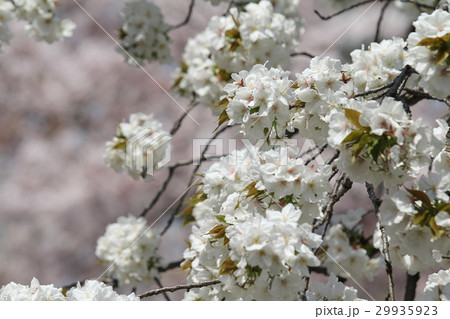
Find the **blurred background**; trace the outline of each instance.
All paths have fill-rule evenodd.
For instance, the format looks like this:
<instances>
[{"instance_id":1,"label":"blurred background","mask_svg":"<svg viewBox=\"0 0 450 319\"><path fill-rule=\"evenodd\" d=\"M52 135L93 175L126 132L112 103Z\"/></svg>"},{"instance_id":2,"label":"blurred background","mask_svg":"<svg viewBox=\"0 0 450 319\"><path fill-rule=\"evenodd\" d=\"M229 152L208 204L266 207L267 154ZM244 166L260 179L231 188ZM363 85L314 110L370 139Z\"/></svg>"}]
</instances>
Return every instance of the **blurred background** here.
<instances>
[{"instance_id":1,"label":"blurred background","mask_svg":"<svg viewBox=\"0 0 450 319\"><path fill-rule=\"evenodd\" d=\"M117 124L135 112L154 113L168 131L175 120L182 112L162 89L140 69L126 64L122 55L117 52L115 43L72 1L61 1L60 15L75 22L77 26L73 36L60 43L50 45L36 42L25 36L22 23L12 23L13 39L0 55L0 286L12 281L28 285L34 276L43 284L53 284L60 286L88 278L97 278L103 271L94 254L97 238L103 235L106 225L116 221L117 217L131 213L138 215L152 199L165 177L166 171L157 172L153 182L135 181L125 173L119 174L104 165L102 158L105 143L115 134ZM324 14L331 14L337 10L325 0L317 1L303 0L299 9L305 20L306 31L297 50L320 56L368 6L364 6L327 21L322 21L312 12L317 8ZM327 51L327 55L349 61L349 52L373 41L381 6L377 3ZM190 113L202 125L198 126L188 117L173 139L174 150L173 161L192 158L192 138L209 138L216 124L211 112L200 105ZM212 15L220 15L225 11L226 5L215 7L204 1L197 0L189 25L169 33L172 39L171 52L175 60L180 60L187 38L203 30ZM118 39L119 13L125 2L107 0L85 1L79 3L114 37ZM185 189L193 166L178 170L162 199L147 217L150 224L160 216ZM161 253L166 261L173 261L181 259L190 227L181 228L177 220L162 239ZM405 14L391 7L386 13L381 30L382 37L405 36L417 13ZM176 24L184 20L190 0L160 0L154 2L161 7L167 23ZM372 208L365 191L355 186L335 208L338 213L350 208ZM165 89L170 90L172 82L171 74L177 66L176 62L171 65L146 64L145 68ZM436 103L422 103L413 109L414 116L427 116L429 125L433 125L431 119L443 114L446 108ZM362 284L376 299L384 299L386 289L385 273L381 274L372 284ZM161 278L165 286L183 283L185 275L178 270L172 270ZM292 73L301 72L309 63L309 57L299 56L293 58ZM405 272L397 271L396 276L398 295L404 288ZM158 229L163 229L171 210L153 226ZM367 222L369 231L374 227L375 221L368 216ZM187 106L189 101L174 95L181 105ZM173 299L181 299L183 292L172 295ZM421 287L426 280L425 274L420 281ZM361 291L360 297L367 298Z\"/></svg>"}]
</instances>

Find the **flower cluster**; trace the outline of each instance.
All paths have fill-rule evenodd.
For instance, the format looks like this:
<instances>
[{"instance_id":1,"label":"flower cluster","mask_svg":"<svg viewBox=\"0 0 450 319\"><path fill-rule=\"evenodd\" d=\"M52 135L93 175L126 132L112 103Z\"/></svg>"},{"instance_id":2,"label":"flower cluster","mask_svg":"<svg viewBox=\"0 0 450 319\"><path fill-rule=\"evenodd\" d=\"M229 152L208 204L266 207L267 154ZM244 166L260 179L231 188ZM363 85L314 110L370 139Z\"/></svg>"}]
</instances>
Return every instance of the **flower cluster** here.
<instances>
[{"instance_id":1,"label":"flower cluster","mask_svg":"<svg viewBox=\"0 0 450 319\"><path fill-rule=\"evenodd\" d=\"M264 65L257 64L249 71L242 71L237 74L231 74L234 82L226 85L223 91L227 92L227 96L219 103L219 107L225 107L223 116L229 119L229 125L237 124L241 124L241 133L252 142L265 138L269 145L284 137L290 117L290 113L289 106L294 99L290 87L292 83L289 79L289 73L276 68L267 69Z\"/></svg>"},{"instance_id":2,"label":"flower cluster","mask_svg":"<svg viewBox=\"0 0 450 319\"><path fill-rule=\"evenodd\" d=\"M371 43L367 50L362 49L355 50L351 52L352 63L349 66L352 79L357 91L360 92L380 87L393 81L397 75L399 75L405 64L405 51L406 43L402 38L385 39L379 43Z\"/></svg>"},{"instance_id":3,"label":"flower cluster","mask_svg":"<svg viewBox=\"0 0 450 319\"><path fill-rule=\"evenodd\" d=\"M428 279L425 286L423 294L419 298L419 300L426 301L450 301L450 269L445 270L441 270L437 273L432 274L428 276Z\"/></svg>"},{"instance_id":4,"label":"flower cluster","mask_svg":"<svg viewBox=\"0 0 450 319\"><path fill-rule=\"evenodd\" d=\"M346 66L343 66L339 60L327 57L322 59L318 58L313 58L310 63L310 67L304 70L301 74L297 74L296 88L294 92L296 100L295 106L292 110L292 120L290 124L294 128L298 130L301 137L310 138L318 145L326 144L329 128L327 124L330 110L336 105L341 105L346 103L349 95L353 93L353 82L351 82Z\"/></svg>"},{"instance_id":5,"label":"flower cluster","mask_svg":"<svg viewBox=\"0 0 450 319\"><path fill-rule=\"evenodd\" d=\"M417 20L413 24L416 30L410 34L407 39L408 45L408 53L405 61L416 69L420 76L419 85L430 94L439 98L445 98L449 96L450 78L450 51L449 47L450 37L450 12L439 9L430 14L422 13Z\"/></svg>"},{"instance_id":6,"label":"flower cluster","mask_svg":"<svg viewBox=\"0 0 450 319\"><path fill-rule=\"evenodd\" d=\"M319 206L323 204L330 187L328 180L330 170L326 167L316 172L303 165L303 161L298 158L298 150L286 148L257 153L255 148L232 153L211 166L204 174L203 183L191 201L192 206L183 213L191 220L195 220L189 246L184 254L185 260L183 268L189 270L188 280L193 283L217 277L224 281L224 285L193 290L186 295L186 299L265 299L275 299L290 300L298 299L298 292L304 288L303 276L309 276L308 266L317 266L319 261L312 251L322 242L320 236L312 232L312 220L320 216Z\"/></svg>"},{"instance_id":7,"label":"flower cluster","mask_svg":"<svg viewBox=\"0 0 450 319\"><path fill-rule=\"evenodd\" d=\"M72 301L139 301L140 299L133 292L129 295L120 295L114 291L112 287L107 285L102 282L95 280L87 280L81 285L79 282L76 287L71 288L70 290L66 292L67 300Z\"/></svg>"},{"instance_id":8,"label":"flower cluster","mask_svg":"<svg viewBox=\"0 0 450 319\"><path fill-rule=\"evenodd\" d=\"M330 127L328 143L340 151L338 167L348 174L353 181L373 183L375 185L382 183L387 187L391 187L402 184L419 176L421 169L429 165L432 157L442 150L444 145L433 133L432 128L421 125L421 120L410 120L400 101L396 101L392 98L385 98L380 104L375 101L362 102L352 101L345 107L335 109L330 117Z\"/></svg>"},{"instance_id":9,"label":"flower cluster","mask_svg":"<svg viewBox=\"0 0 450 319\"><path fill-rule=\"evenodd\" d=\"M308 301L348 301L361 300L357 298L357 291L355 288L346 286L342 283L338 281L338 279L335 274L331 273L326 283L315 281L311 282L308 291L306 292L306 296Z\"/></svg>"},{"instance_id":10,"label":"flower cluster","mask_svg":"<svg viewBox=\"0 0 450 319\"><path fill-rule=\"evenodd\" d=\"M13 20L14 16L14 5L10 2L12 1L1 0L0 3L0 51L1 49L3 44L8 44L12 37L10 30L8 25L9 21Z\"/></svg>"},{"instance_id":11,"label":"flower cluster","mask_svg":"<svg viewBox=\"0 0 450 319\"><path fill-rule=\"evenodd\" d=\"M48 43L52 43L58 41L62 41L64 37L71 37L76 24L67 19L61 19L56 16L56 8L58 5L58 0L0 0L0 51L2 48L3 44L8 44L12 37L8 23L15 19L26 21L25 29L26 33L32 38L38 41L44 41Z\"/></svg>"},{"instance_id":12,"label":"flower cluster","mask_svg":"<svg viewBox=\"0 0 450 319\"><path fill-rule=\"evenodd\" d=\"M141 217L137 218L131 215L127 217L119 217L116 223L111 224L107 226L105 234L97 240L96 255L108 269L108 274L113 278L117 279L120 284L129 284L134 286L139 283L151 284L158 275L157 267L160 265L160 258L158 254L158 250L160 242L160 236L152 231L147 225L145 219Z\"/></svg>"},{"instance_id":13,"label":"flower cluster","mask_svg":"<svg viewBox=\"0 0 450 319\"><path fill-rule=\"evenodd\" d=\"M105 152L103 157L106 164L117 172L127 169L129 175L136 179L151 179L153 171L160 168L167 154L170 150L170 136L166 131L162 130L162 124L154 118L152 114L148 115L141 113L135 113L130 115L129 122L123 122L118 125L117 134L112 141L107 141Z\"/></svg>"},{"instance_id":14,"label":"flower cluster","mask_svg":"<svg viewBox=\"0 0 450 319\"><path fill-rule=\"evenodd\" d=\"M368 255L368 250L372 251L373 249L367 239L362 236L362 230L358 227L349 227L344 224L338 224L331 227L324 239L323 245L326 249L327 253L324 258L323 265L328 268L328 272L333 273L343 278L348 278L355 280L368 279L372 281L382 267L382 259L378 257L376 258L370 258Z\"/></svg>"},{"instance_id":15,"label":"flower cluster","mask_svg":"<svg viewBox=\"0 0 450 319\"><path fill-rule=\"evenodd\" d=\"M170 62L171 58L168 45L170 40L167 34L170 29L169 25L165 23L159 7L152 3L147 2L147 0L138 0L131 2L127 2L121 14L121 26L120 33L121 47L118 52L123 53L128 63L132 64L139 63L157 61L164 63ZM126 51L125 53L122 48Z\"/></svg>"},{"instance_id":16,"label":"flower cluster","mask_svg":"<svg viewBox=\"0 0 450 319\"><path fill-rule=\"evenodd\" d=\"M390 253L394 266L406 269L410 274L430 268L449 268L450 260L441 257L450 255L450 212L449 195L446 193L450 187L450 178L448 171L437 173L432 172L427 176L422 176L414 189L399 190L383 197L383 201L380 207L383 224L390 243ZM381 248L380 232L376 232L374 242L376 247Z\"/></svg>"},{"instance_id":17,"label":"flower cluster","mask_svg":"<svg viewBox=\"0 0 450 319\"><path fill-rule=\"evenodd\" d=\"M33 277L30 286L23 285L12 282L0 288L0 301L85 301L137 301L140 299L133 293L127 296L118 294L110 287L101 282L94 280L87 280L81 285L79 282L76 287L73 287L66 291L61 288L57 288L53 285L41 285L37 279Z\"/></svg>"},{"instance_id":18,"label":"flower cluster","mask_svg":"<svg viewBox=\"0 0 450 319\"><path fill-rule=\"evenodd\" d=\"M31 37L39 41L45 41L48 43L52 43L58 41L62 41L64 37L70 37L76 25L71 21L67 19L61 19L56 16L56 8L59 4L58 0L14 0L14 5L17 7L16 12L18 18L27 22L25 29L27 34Z\"/></svg>"},{"instance_id":19,"label":"flower cluster","mask_svg":"<svg viewBox=\"0 0 450 319\"><path fill-rule=\"evenodd\" d=\"M173 74L176 79L175 86L179 93L186 96L196 95L199 102L207 106L212 106L216 103L224 86L230 79L231 73L250 69L256 64L267 63L268 66L290 66L289 56L294 52L301 29L295 19L288 18L280 13L275 12L274 8L270 2L265 0L258 3L248 3L241 12L236 8L232 8L226 16L212 18L205 31L188 40L183 58L182 66Z\"/></svg>"}]
</instances>

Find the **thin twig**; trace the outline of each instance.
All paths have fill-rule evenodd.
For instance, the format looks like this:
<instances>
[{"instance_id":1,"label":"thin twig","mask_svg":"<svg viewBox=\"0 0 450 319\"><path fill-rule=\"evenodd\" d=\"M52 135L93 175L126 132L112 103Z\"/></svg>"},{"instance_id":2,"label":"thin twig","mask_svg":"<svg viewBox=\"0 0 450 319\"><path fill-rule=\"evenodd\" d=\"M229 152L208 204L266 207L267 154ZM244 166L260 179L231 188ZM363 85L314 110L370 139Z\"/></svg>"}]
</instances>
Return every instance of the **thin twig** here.
<instances>
[{"instance_id":1,"label":"thin twig","mask_svg":"<svg viewBox=\"0 0 450 319\"><path fill-rule=\"evenodd\" d=\"M195 167L191 175L190 179L188 183L188 187L191 185L194 180L195 176L204 160L206 152L207 152L212 142L221 134L226 130L232 126L224 126L213 135L205 146L198 163ZM164 229L162 230L161 235L165 234L165 233L170 227L173 221L184 203L184 201L188 193L189 192L185 192L180 198L177 206L170 216L170 217Z\"/></svg>"},{"instance_id":2,"label":"thin twig","mask_svg":"<svg viewBox=\"0 0 450 319\"><path fill-rule=\"evenodd\" d=\"M195 0L191 0L188 11L188 13L185 18L184 21L176 25L171 27L169 31L180 28L188 23L191 17L193 9L195 2Z\"/></svg>"},{"instance_id":3,"label":"thin twig","mask_svg":"<svg viewBox=\"0 0 450 319\"><path fill-rule=\"evenodd\" d=\"M386 10L390 4L389 0L388 2L385 3L382 8L380 14L377 24L375 37L374 42L378 42L379 40L379 36L380 34L382 21Z\"/></svg>"},{"instance_id":4,"label":"thin twig","mask_svg":"<svg viewBox=\"0 0 450 319\"><path fill-rule=\"evenodd\" d=\"M377 0L367 0L355 4L341 10L333 14L328 16L324 16L321 14L316 10L314 12L323 20L328 20L334 17L351 10L358 7L366 4L375 2ZM401 2L414 4L415 5L419 8L431 9L431 10L435 9L434 6L422 3L412 0L400 0ZM398 0L378 0L381 2L385 1L387 2L391 2L396 1Z\"/></svg>"},{"instance_id":5,"label":"thin twig","mask_svg":"<svg viewBox=\"0 0 450 319\"><path fill-rule=\"evenodd\" d=\"M315 13L323 20L328 20L347 11L349 11L357 7L370 3L374 2L374 0L368 0L358 3L355 4L349 7L343 9L331 15L327 16L323 16L318 10L314 10Z\"/></svg>"},{"instance_id":6,"label":"thin twig","mask_svg":"<svg viewBox=\"0 0 450 319\"><path fill-rule=\"evenodd\" d=\"M159 199L166 189L173 176L174 172L177 167L169 167L168 174L162 186L158 192L155 196L150 204L146 207L145 207L140 216L143 217L155 206Z\"/></svg>"},{"instance_id":7,"label":"thin twig","mask_svg":"<svg viewBox=\"0 0 450 319\"><path fill-rule=\"evenodd\" d=\"M444 103L448 106L450 107L450 100L437 98L427 93L420 91L407 88L403 88L403 89L406 93L410 94L416 98L420 99L424 99L435 100Z\"/></svg>"},{"instance_id":8,"label":"thin twig","mask_svg":"<svg viewBox=\"0 0 450 319\"><path fill-rule=\"evenodd\" d=\"M157 283L161 290L162 289L164 288L160 280L158 279L160 278L154 277L155 282ZM162 293L164 297L167 301L171 301L169 297L164 290L163 292L162 290Z\"/></svg>"},{"instance_id":9,"label":"thin twig","mask_svg":"<svg viewBox=\"0 0 450 319\"><path fill-rule=\"evenodd\" d=\"M307 52L295 52L290 54L291 57L298 56L305 56L310 58L314 58L315 57L314 55Z\"/></svg>"},{"instance_id":10,"label":"thin twig","mask_svg":"<svg viewBox=\"0 0 450 319\"><path fill-rule=\"evenodd\" d=\"M177 261L171 262L165 266L163 267L158 267L157 269L159 273L163 272L180 267L180 264L185 260L179 260Z\"/></svg>"},{"instance_id":11,"label":"thin twig","mask_svg":"<svg viewBox=\"0 0 450 319\"><path fill-rule=\"evenodd\" d=\"M407 301L414 301L416 293L416 291L417 283L420 278L420 272L415 273L417 274L411 275L408 272L407 274L407 278L405 292L404 300Z\"/></svg>"},{"instance_id":12,"label":"thin twig","mask_svg":"<svg viewBox=\"0 0 450 319\"><path fill-rule=\"evenodd\" d=\"M198 104L192 101L191 102L186 110L174 123L169 133L172 136L177 132L181 125L183 121L191 110Z\"/></svg>"},{"instance_id":13,"label":"thin twig","mask_svg":"<svg viewBox=\"0 0 450 319\"><path fill-rule=\"evenodd\" d=\"M323 217L315 222L312 229L314 231L321 227L328 219L331 219L332 214L335 203L339 201L352 186L352 181L347 177L345 173L342 173L340 177L336 181L332 191L329 196L329 200L322 210L323 214ZM342 190L340 188L342 184ZM325 235L325 230L324 233Z\"/></svg>"},{"instance_id":14,"label":"thin twig","mask_svg":"<svg viewBox=\"0 0 450 319\"><path fill-rule=\"evenodd\" d=\"M381 234L382 246L382 250L386 267L386 272L388 279L388 294L385 300L395 301L393 274L389 248L389 242L386 235L385 228L381 221L381 217L380 213L379 208L381 204L381 200L376 196L373 185L366 182L366 186L367 192L372 203L374 207L376 216L378 221Z\"/></svg>"},{"instance_id":15,"label":"thin twig","mask_svg":"<svg viewBox=\"0 0 450 319\"><path fill-rule=\"evenodd\" d=\"M315 150L319 148L317 145L315 145L299 155L298 157L300 158L311 153Z\"/></svg>"},{"instance_id":16,"label":"thin twig","mask_svg":"<svg viewBox=\"0 0 450 319\"><path fill-rule=\"evenodd\" d=\"M314 160L323 153L323 152L328 146L328 144L324 144L323 146L319 148L318 153L311 157L306 161L304 165L307 165Z\"/></svg>"},{"instance_id":17,"label":"thin twig","mask_svg":"<svg viewBox=\"0 0 450 319\"><path fill-rule=\"evenodd\" d=\"M143 217L154 207L159 200L162 194L163 194L174 175L175 170L180 167L190 165L199 160L192 159L191 160L183 161L176 163L171 166L165 167L167 168L169 172L162 186L151 202L142 212L140 216ZM212 159L216 159L221 157L225 155L211 155L213 156L205 157L204 156L203 161L208 161Z\"/></svg>"},{"instance_id":18,"label":"thin twig","mask_svg":"<svg viewBox=\"0 0 450 319\"><path fill-rule=\"evenodd\" d=\"M393 82L390 83L375 89L370 90L357 94L356 94L352 97L355 98L370 95L376 93L377 93L386 89L390 88L393 84Z\"/></svg>"},{"instance_id":19,"label":"thin twig","mask_svg":"<svg viewBox=\"0 0 450 319\"><path fill-rule=\"evenodd\" d=\"M194 288L198 288L205 287L213 285L219 284L222 282L219 280L213 280L209 281L204 282L185 285L179 285L171 287L166 287L158 289L151 290L142 294L138 296L141 299L155 295L167 292L174 292L180 290L189 290Z\"/></svg>"}]
</instances>

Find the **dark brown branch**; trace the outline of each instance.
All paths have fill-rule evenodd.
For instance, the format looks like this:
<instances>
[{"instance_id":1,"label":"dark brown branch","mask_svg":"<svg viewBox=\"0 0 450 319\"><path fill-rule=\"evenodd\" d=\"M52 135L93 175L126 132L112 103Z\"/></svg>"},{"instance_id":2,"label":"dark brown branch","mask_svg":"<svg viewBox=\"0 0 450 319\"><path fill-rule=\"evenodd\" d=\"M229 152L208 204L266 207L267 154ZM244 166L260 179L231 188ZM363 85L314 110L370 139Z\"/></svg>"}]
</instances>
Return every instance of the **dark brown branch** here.
<instances>
[{"instance_id":1,"label":"dark brown branch","mask_svg":"<svg viewBox=\"0 0 450 319\"><path fill-rule=\"evenodd\" d=\"M164 267L158 267L157 269L159 273L163 272L180 267L180 264L185 260L179 260L177 261L171 262Z\"/></svg>"},{"instance_id":2,"label":"dark brown branch","mask_svg":"<svg viewBox=\"0 0 450 319\"><path fill-rule=\"evenodd\" d=\"M385 300L395 301L393 274L389 248L389 242L386 235L385 228L381 221L381 217L380 213L379 208L381 204L381 200L377 197L374 190L373 185L366 182L366 186L367 192L372 203L374 207L376 216L379 224L381 234L382 244L382 252L383 252L386 269L386 273L388 278L388 294Z\"/></svg>"},{"instance_id":3,"label":"dark brown branch","mask_svg":"<svg viewBox=\"0 0 450 319\"><path fill-rule=\"evenodd\" d=\"M323 146L319 148L318 153L314 155L307 160L304 165L308 165L310 162L314 160L323 153L323 152L328 146L328 144L324 144Z\"/></svg>"},{"instance_id":4,"label":"dark brown branch","mask_svg":"<svg viewBox=\"0 0 450 319\"><path fill-rule=\"evenodd\" d=\"M373 3L375 1L373 0L367 0L355 4L341 10L331 15L327 16L323 16L318 10L314 10L315 14L319 16L320 19L324 20L328 20L334 17L343 13L351 10L355 8L369 3Z\"/></svg>"},{"instance_id":5,"label":"dark brown branch","mask_svg":"<svg viewBox=\"0 0 450 319\"><path fill-rule=\"evenodd\" d=\"M374 42L378 42L379 41L379 37L381 30L381 26L384 15L386 10L390 4L389 0L388 2L385 3L382 8L380 14L377 24L375 37Z\"/></svg>"},{"instance_id":6,"label":"dark brown branch","mask_svg":"<svg viewBox=\"0 0 450 319\"><path fill-rule=\"evenodd\" d=\"M292 57L297 56L305 56L310 58L314 58L315 56L307 52L295 52L289 55Z\"/></svg>"},{"instance_id":7,"label":"dark brown branch","mask_svg":"<svg viewBox=\"0 0 450 319\"><path fill-rule=\"evenodd\" d=\"M186 17L183 22L180 23L176 25L171 27L169 31L180 28L188 23L191 17L193 9L195 2L195 0L191 0L188 10L188 13Z\"/></svg>"},{"instance_id":8,"label":"dark brown branch","mask_svg":"<svg viewBox=\"0 0 450 319\"><path fill-rule=\"evenodd\" d=\"M162 186L151 202L143 211L140 216L143 217L154 207L166 189L168 185L173 177L175 170L180 167L190 165L197 161L193 159L190 160L184 161L183 161L176 163L171 166L168 166L167 168L169 172ZM213 159L219 158L225 155L213 155L209 157L203 157L203 161L207 161Z\"/></svg>"},{"instance_id":9,"label":"dark brown branch","mask_svg":"<svg viewBox=\"0 0 450 319\"><path fill-rule=\"evenodd\" d=\"M408 94L411 96L409 97L405 95L405 97L409 100L414 100L415 102L414 104L423 99L434 100L444 103L448 106L450 107L450 100L446 99L442 99L434 97L427 93L420 91L407 88L402 89Z\"/></svg>"},{"instance_id":10,"label":"dark brown branch","mask_svg":"<svg viewBox=\"0 0 450 319\"><path fill-rule=\"evenodd\" d=\"M175 121L169 133L172 136L177 132L181 125L183 121L191 110L197 105L195 102L191 102L189 106L185 112Z\"/></svg>"},{"instance_id":11,"label":"dark brown branch","mask_svg":"<svg viewBox=\"0 0 450 319\"><path fill-rule=\"evenodd\" d=\"M143 210L140 216L143 217L155 206L159 199L166 189L173 176L175 169L179 166L172 166L174 167L169 167L169 171L165 181L160 189L153 199L151 203Z\"/></svg>"},{"instance_id":12,"label":"dark brown branch","mask_svg":"<svg viewBox=\"0 0 450 319\"><path fill-rule=\"evenodd\" d=\"M398 96L399 92L399 88L401 87L403 82L408 79L411 74L415 72L415 71L410 65L406 65L402 70L400 74L395 78L392 84L392 85L388 91L385 96L390 97L394 97Z\"/></svg>"},{"instance_id":13,"label":"dark brown branch","mask_svg":"<svg viewBox=\"0 0 450 319\"><path fill-rule=\"evenodd\" d=\"M417 274L411 275L407 273L407 278L405 292L404 300L407 301L414 301L416 293L416 291L417 283L420 278L420 272L415 273Z\"/></svg>"},{"instance_id":14,"label":"dark brown branch","mask_svg":"<svg viewBox=\"0 0 450 319\"><path fill-rule=\"evenodd\" d=\"M151 290L142 294L138 296L141 299L167 292L174 292L180 290L189 290L194 288L198 288L205 287L218 284L222 282L219 280L210 280L212 281L207 281L199 283L193 284L183 285L179 285L171 287L167 287Z\"/></svg>"},{"instance_id":15,"label":"dark brown branch","mask_svg":"<svg viewBox=\"0 0 450 319\"><path fill-rule=\"evenodd\" d=\"M162 289L164 288L160 280L156 277L154 277L154 279L158 286ZM167 301L171 301L169 297L164 290L162 293L164 297Z\"/></svg>"},{"instance_id":16,"label":"dark brown branch","mask_svg":"<svg viewBox=\"0 0 450 319\"><path fill-rule=\"evenodd\" d=\"M374 94L387 89L391 87L393 84L393 82L390 83L385 85L378 88L377 88L360 93L354 95L353 97L355 98L369 95Z\"/></svg>"},{"instance_id":17,"label":"dark brown branch","mask_svg":"<svg viewBox=\"0 0 450 319\"><path fill-rule=\"evenodd\" d=\"M346 12L363 5L370 3L374 3L376 1L374 0L367 0L355 4L341 10L333 14L328 16L324 16L321 14L316 10L314 12L323 20L328 20L334 17ZM415 5L419 8L434 9L434 7L430 5L425 4L412 0L400 0L405 3L410 3ZM385 1L387 2L398 1L396 0L378 0L381 2Z\"/></svg>"},{"instance_id":18,"label":"dark brown branch","mask_svg":"<svg viewBox=\"0 0 450 319\"><path fill-rule=\"evenodd\" d=\"M327 220L331 220L334 205L337 202L344 196L347 191L351 189L353 183L346 175L345 173L342 173L340 177L336 181L332 191L329 196L329 199L326 205L322 208L323 216L321 219L316 221L313 226L313 231L314 231L321 227ZM324 229L323 235L326 233ZM342 190L341 188L342 185Z\"/></svg>"}]
</instances>

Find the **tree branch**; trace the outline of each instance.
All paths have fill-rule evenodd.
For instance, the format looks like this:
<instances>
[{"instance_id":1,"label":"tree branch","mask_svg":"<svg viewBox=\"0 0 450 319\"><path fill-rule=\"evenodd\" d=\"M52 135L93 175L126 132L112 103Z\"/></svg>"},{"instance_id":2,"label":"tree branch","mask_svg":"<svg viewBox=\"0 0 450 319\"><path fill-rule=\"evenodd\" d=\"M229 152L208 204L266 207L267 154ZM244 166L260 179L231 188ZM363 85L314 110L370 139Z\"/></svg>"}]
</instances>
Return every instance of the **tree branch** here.
<instances>
[{"instance_id":1,"label":"tree branch","mask_svg":"<svg viewBox=\"0 0 450 319\"><path fill-rule=\"evenodd\" d=\"M328 20L334 17L351 10L358 7L366 4L375 2L375 0L367 0L355 4L341 10L335 13L328 16L324 16L321 14L316 10L313 11L318 15L320 19L324 20ZM429 5L425 4L412 0L401 0L401 2L415 4L418 8L435 9L434 6ZM396 0L378 0L381 2L385 1L387 2L398 1Z\"/></svg>"},{"instance_id":2,"label":"tree branch","mask_svg":"<svg viewBox=\"0 0 450 319\"><path fill-rule=\"evenodd\" d=\"M388 2L385 3L382 8L380 14L377 24L376 32L374 40L374 42L378 42L379 41L379 37L381 29L381 24L386 10L390 4L389 0Z\"/></svg>"},{"instance_id":3,"label":"tree branch","mask_svg":"<svg viewBox=\"0 0 450 319\"><path fill-rule=\"evenodd\" d=\"M310 58L314 58L315 56L307 52L295 52L289 55L292 57L297 56L305 56Z\"/></svg>"},{"instance_id":4,"label":"tree branch","mask_svg":"<svg viewBox=\"0 0 450 319\"><path fill-rule=\"evenodd\" d=\"M323 16L318 10L314 10L315 14L319 16L320 19L324 20L328 20L334 17L343 13L351 10L357 7L370 3L374 2L374 0L365 0L367 1L363 1L350 6L350 7L345 8L331 15L327 16Z\"/></svg>"},{"instance_id":5,"label":"tree branch","mask_svg":"<svg viewBox=\"0 0 450 319\"><path fill-rule=\"evenodd\" d=\"M206 281L204 282L185 285L179 285L171 287L165 287L148 291L138 296L141 299L167 292L174 292L180 290L185 290L189 291L190 289L197 288L205 287L218 284L222 282L219 280L212 280L210 281Z\"/></svg>"},{"instance_id":6,"label":"tree branch","mask_svg":"<svg viewBox=\"0 0 450 319\"><path fill-rule=\"evenodd\" d=\"M310 162L314 160L323 153L323 152L328 146L328 144L324 144L323 146L319 148L318 153L312 156L306 161L304 165L308 165Z\"/></svg>"},{"instance_id":7,"label":"tree branch","mask_svg":"<svg viewBox=\"0 0 450 319\"><path fill-rule=\"evenodd\" d=\"M169 133L172 136L177 132L181 125L183 121L191 110L198 104L192 101L191 102L188 108L174 123Z\"/></svg>"},{"instance_id":8,"label":"tree branch","mask_svg":"<svg viewBox=\"0 0 450 319\"><path fill-rule=\"evenodd\" d=\"M390 88L393 84L393 82L390 83L385 85L378 88L377 88L360 93L354 95L353 98L361 97L377 93L386 89Z\"/></svg>"},{"instance_id":9,"label":"tree branch","mask_svg":"<svg viewBox=\"0 0 450 319\"><path fill-rule=\"evenodd\" d=\"M157 284L160 288L161 289L163 289L164 288L160 280L156 277L154 277L154 279ZM162 293L164 297L167 301L171 301L169 297L164 290L163 292L162 290Z\"/></svg>"},{"instance_id":10,"label":"tree branch","mask_svg":"<svg viewBox=\"0 0 450 319\"><path fill-rule=\"evenodd\" d=\"M157 269L159 273L163 272L180 267L180 265L183 261L184 260L179 260L177 261L171 262L164 267L158 267Z\"/></svg>"},{"instance_id":11,"label":"tree branch","mask_svg":"<svg viewBox=\"0 0 450 319\"><path fill-rule=\"evenodd\" d=\"M191 0L188 10L188 13L186 17L183 22L180 23L176 25L171 27L169 31L180 28L188 23L191 17L193 9L195 2L195 0Z\"/></svg>"},{"instance_id":12,"label":"tree branch","mask_svg":"<svg viewBox=\"0 0 450 319\"><path fill-rule=\"evenodd\" d=\"M381 233L382 245L382 250L386 267L386 272L388 279L388 294L385 300L395 301L394 284L393 278L391 258L390 257L389 244L385 230L385 227L382 225L380 211L379 213L379 208L381 204L381 200L377 197L374 190L373 185L366 182L365 184L369 197L373 204Z\"/></svg>"},{"instance_id":13,"label":"tree branch","mask_svg":"<svg viewBox=\"0 0 450 319\"><path fill-rule=\"evenodd\" d=\"M404 300L407 301L414 301L416 292L417 283L420 278L420 272L415 273L417 274L411 275L407 273L407 278L405 292Z\"/></svg>"},{"instance_id":14,"label":"tree branch","mask_svg":"<svg viewBox=\"0 0 450 319\"><path fill-rule=\"evenodd\" d=\"M312 231L314 231L321 227L326 221L327 224L324 230L323 234L323 238L328 227L329 222L331 219L332 214L334 205L344 196L347 191L351 189L353 182L347 177L345 173L342 173L340 177L337 179L332 191L329 197L327 204L322 208L323 216L321 219L316 221L313 225ZM342 189L339 188L342 186Z\"/></svg>"}]
</instances>

